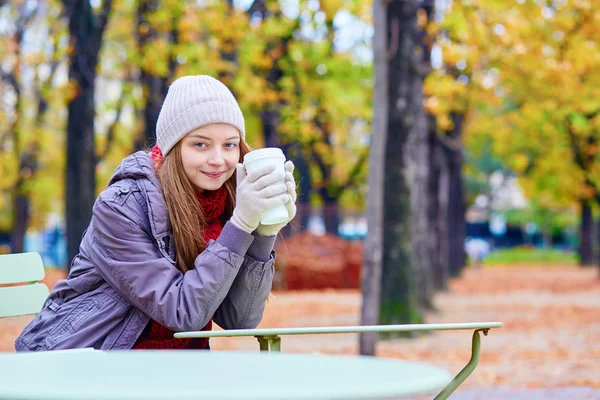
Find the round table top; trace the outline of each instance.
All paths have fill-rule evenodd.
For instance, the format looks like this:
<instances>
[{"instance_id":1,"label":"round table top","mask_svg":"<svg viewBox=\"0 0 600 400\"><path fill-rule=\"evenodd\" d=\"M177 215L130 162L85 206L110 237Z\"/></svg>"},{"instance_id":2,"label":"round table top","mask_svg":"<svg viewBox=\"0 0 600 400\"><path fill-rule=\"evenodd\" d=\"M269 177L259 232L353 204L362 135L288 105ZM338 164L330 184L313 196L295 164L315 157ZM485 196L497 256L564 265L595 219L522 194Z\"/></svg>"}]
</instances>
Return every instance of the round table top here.
<instances>
[{"instance_id":1,"label":"round table top","mask_svg":"<svg viewBox=\"0 0 600 400\"><path fill-rule=\"evenodd\" d=\"M88 400L93 399L127 400L200 399L350 399L387 397L431 392L443 388L452 378L445 370L425 364L392 359L354 356L204 351L68 351L58 352L0 354L0 399Z\"/></svg>"}]
</instances>

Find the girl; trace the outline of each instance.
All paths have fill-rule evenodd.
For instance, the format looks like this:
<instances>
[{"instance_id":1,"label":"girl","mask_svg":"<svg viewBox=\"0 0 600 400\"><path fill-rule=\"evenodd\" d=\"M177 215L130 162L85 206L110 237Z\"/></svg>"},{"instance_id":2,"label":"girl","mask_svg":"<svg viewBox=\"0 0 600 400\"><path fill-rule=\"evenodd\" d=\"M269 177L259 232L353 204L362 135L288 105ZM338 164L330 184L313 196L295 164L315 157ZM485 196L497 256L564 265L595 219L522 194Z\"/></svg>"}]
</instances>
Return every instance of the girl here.
<instances>
[{"instance_id":1,"label":"girl","mask_svg":"<svg viewBox=\"0 0 600 400\"><path fill-rule=\"evenodd\" d=\"M245 132L243 115L232 93L219 81L208 76L186 76L176 80L169 89L157 122L157 144L151 153L139 152L125 158L116 170L107 187L98 197L93 208L92 218L66 280L59 281L51 292L42 310L16 339L16 351L37 351L89 347L105 350L132 349L208 349L208 339L173 339L174 331L210 330L213 320L224 329L255 328L261 320L272 282L274 259L273 247L276 235L296 214L296 196L292 162L287 161L285 176L267 167L246 176L241 161L250 149L244 140ZM286 203L290 220L280 225L260 225L260 217L265 210Z\"/></svg>"}]
</instances>

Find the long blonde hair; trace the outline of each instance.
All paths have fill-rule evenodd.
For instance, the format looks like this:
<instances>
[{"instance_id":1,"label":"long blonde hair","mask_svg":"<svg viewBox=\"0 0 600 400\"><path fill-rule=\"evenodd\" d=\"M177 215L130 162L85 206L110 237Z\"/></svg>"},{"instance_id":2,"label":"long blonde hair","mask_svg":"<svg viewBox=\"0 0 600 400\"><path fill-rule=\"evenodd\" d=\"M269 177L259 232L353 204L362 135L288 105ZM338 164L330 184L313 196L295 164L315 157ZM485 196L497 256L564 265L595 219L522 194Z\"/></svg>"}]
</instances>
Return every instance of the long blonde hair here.
<instances>
[{"instance_id":1,"label":"long blonde hair","mask_svg":"<svg viewBox=\"0 0 600 400\"><path fill-rule=\"evenodd\" d=\"M172 228L176 253L176 267L184 273L193 268L196 257L206 248L207 244L203 233L206 226L206 220L192 185L185 175L181 154L181 142L178 142L164 158L157 170L157 175L162 187ZM231 216L235 207L236 179L235 172L224 184L228 193L224 214L228 220ZM245 155L252 150L242 138L240 142L240 163Z\"/></svg>"}]
</instances>

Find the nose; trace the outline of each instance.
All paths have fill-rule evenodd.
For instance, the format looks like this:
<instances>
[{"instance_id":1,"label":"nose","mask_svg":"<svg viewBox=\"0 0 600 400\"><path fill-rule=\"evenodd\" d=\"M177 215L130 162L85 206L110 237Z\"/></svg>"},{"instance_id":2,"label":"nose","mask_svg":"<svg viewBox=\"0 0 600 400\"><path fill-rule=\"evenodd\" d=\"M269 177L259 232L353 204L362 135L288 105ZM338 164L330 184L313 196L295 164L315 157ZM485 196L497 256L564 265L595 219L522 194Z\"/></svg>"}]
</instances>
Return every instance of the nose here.
<instances>
[{"instance_id":1,"label":"nose","mask_svg":"<svg viewBox=\"0 0 600 400\"><path fill-rule=\"evenodd\" d=\"M221 149L217 147L212 151L210 156L208 160L208 164L218 166L224 164L225 160L224 159L223 154Z\"/></svg>"}]
</instances>

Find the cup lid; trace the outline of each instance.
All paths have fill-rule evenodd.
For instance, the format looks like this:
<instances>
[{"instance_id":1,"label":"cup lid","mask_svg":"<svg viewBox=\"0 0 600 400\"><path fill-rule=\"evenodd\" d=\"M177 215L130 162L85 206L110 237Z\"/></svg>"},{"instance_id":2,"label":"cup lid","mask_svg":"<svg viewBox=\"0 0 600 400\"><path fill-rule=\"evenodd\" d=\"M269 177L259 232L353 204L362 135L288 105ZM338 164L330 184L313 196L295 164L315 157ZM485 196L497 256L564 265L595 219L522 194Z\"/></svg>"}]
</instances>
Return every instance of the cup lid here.
<instances>
[{"instance_id":1,"label":"cup lid","mask_svg":"<svg viewBox=\"0 0 600 400\"><path fill-rule=\"evenodd\" d=\"M270 148L266 148L254 150L248 153L244 157L244 164L253 161L260 159L267 158L277 157L282 158L285 160L285 156L280 148L272 147L268 147Z\"/></svg>"}]
</instances>

